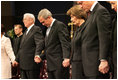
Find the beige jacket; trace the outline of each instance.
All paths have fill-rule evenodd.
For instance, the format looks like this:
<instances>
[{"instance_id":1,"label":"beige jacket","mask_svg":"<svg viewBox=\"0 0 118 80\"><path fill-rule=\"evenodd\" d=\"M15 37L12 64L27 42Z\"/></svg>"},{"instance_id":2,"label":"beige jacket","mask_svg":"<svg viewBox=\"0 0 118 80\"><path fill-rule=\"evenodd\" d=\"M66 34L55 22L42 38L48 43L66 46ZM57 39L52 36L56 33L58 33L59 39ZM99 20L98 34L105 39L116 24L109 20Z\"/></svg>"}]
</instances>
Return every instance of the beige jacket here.
<instances>
[{"instance_id":1,"label":"beige jacket","mask_svg":"<svg viewBox=\"0 0 118 80\"><path fill-rule=\"evenodd\" d=\"M11 61L12 63L15 59L15 56L12 48L10 39L6 37L3 35L1 39L1 79L6 79L11 78L12 74L11 76Z\"/></svg>"}]
</instances>

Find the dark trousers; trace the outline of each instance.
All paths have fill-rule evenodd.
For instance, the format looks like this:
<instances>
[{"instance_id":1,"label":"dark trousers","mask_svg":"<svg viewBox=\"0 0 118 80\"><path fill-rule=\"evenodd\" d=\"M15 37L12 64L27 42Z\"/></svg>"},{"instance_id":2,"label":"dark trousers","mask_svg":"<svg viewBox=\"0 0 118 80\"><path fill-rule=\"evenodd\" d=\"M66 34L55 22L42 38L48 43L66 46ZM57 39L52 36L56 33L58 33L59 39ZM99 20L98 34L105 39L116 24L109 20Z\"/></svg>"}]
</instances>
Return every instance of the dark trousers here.
<instances>
[{"instance_id":1,"label":"dark trousers","mask_svg":"<svg viewBox=\"0 0 118 80\"><path fill-rule=\"evenodd\" d=\"M40 70L23 70L21 69L20 71L21 79L39 79L40 77Z\"/></svg>"},{"instance_id":2,"label":"dark trousers","mask_svg":"<svg viewBox=\"0 0 118 80\"><path fill-rule=\"evenodd\" d=\"M72 79L108 79L109 77L109 73L105 74L103 74L99 72L98 75L94 76L88 76L84 74L84 72L83 65L81 61L72 61Z\"/></svg>"},{"instance_id":3,"label":"dark trousers","mask_svg":"<svg viewBox=\"0 0 118 80\"><path fill-rule=\"evenodd\" d=\"M100 73L98 75L94 76L85 76L85 79L110 79L109 74L109 73L104 74Z\"/></svg>"},{"instance_id":4,"label":"dark trousers","mask_svg":"<svg viewBox=\"0 0 118 80\"><path fill-rule=\"evenodd\" d=\"M70 77L69 72L69 67L65 68L63 66L62 69L60 69L52 71L48 71L48 79L69 79L69 75Z\"/></svg>"},{"instance_id":5,"label":"dark trousers","mask_svg":"<svg viewBox=\"0 0 118 80\"><path fill-rule=\"evenodd\" d=\"M19 79L20 77L20 70L19 66L15 67L12 67L12 79Z\"/></svg>"},{"instance_id":6,"label":"dark trousers","mask_svg":"<svg viewBox=\"0 0 118 80\"><path fill-rule=\"evenodd\" d=\"M117 79L117 65L115 65L113 71L114 69L113 74L113 79Z\"/></svg>"},{"instance_id":7,"label":"dark trousers","mask_svg":"<svg viewBox=\"0 0 118 80\"><path fill-rule=\"evenodd\" d=\"M82 62L80 61L81 62L77 61L72 61L72 79L85 79L83 69Z\"/></svg>"}]
</instances>

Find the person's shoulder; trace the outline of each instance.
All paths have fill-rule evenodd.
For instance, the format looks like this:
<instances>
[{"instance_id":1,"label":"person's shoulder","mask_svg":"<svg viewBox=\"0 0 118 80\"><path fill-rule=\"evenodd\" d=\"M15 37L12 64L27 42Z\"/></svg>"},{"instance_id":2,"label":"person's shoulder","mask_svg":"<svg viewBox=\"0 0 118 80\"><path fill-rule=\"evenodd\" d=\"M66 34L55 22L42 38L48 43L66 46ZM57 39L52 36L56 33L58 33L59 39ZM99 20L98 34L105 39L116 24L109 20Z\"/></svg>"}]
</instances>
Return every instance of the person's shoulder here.
<instances>
[{"instance_id":1,"label":"person's shoulder","mask_svg":"<svg viewBox=\"0 0 118 80\"><path fill-rule=\"evenodd\" d=\"M56 23L60 24L64 24L64 23L58 20L55 20Z\"/></svg>"},{"instance_id":2,"label":"person's shoulder","mask_svg":"<svg viewBox=\"0 0 118 80\"><path fill-rule=\"evenodd\" d=\"M96 6L96 8L95 13L97 17L102 16L100 15L108 14L106 15L110 14L108 10L100 4L98 3Z\"/></svg>"},{"instance_id":3,"label":"person's shoulder","mask_svg":"<svg viewBox=\"0 0 118 80\"><path fill-rule=\"evenodd\" d=\"M10 41L10 38L5 36L3 36L3 38L5 42Z\"/></svg>"},{"instance_id":4,"label":"person's shoulder","mask_svg":"<svg viewBox=\"0 0 118 80\"><path fill-rule=\"evenodd\" d=\"M9 39L10 38L3 35L4 40L5 39Z\"/></svg>"},{"instance_id":5,"label":"person's shoulder","mask_svg":"<svg viewBox=\"0 0 118 80\"><path fill-rule=\"evenodd\" d=\"M62 21L56 20L55 22L57 27L60 28L62 28L66 26Z\"/></svg>"},{"instance_id":6,"label":"person's shoulder","mask_svg":"<svg viewBox=\"0 0 118 80\"><path fill-rule=\"evenodd\" d=\"M103 11L107 12L106 11L108 12L108 10L100 4L98 2L98 11L101 12L105 12Z\"/></svg>"},{"instance_id":7,"label":"person's shoulder","mask_svg":"<svg viewBox=\"0 0 118 80\"><path fill-rule=\"evenodd\" d=\"M39 26L34 25L34 29L36 30L39 29L37 30L41 29Z\"/></svg>"}]
</instances>

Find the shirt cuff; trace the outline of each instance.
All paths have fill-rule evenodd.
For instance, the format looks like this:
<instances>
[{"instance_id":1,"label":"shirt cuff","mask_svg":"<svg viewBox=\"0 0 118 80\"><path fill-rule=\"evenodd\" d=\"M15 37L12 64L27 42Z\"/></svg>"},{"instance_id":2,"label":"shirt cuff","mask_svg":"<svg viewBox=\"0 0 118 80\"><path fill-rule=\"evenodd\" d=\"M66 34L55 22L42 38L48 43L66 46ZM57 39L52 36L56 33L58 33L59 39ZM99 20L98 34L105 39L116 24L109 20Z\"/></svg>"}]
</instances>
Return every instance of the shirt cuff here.
<instances>
[{"instance_id":1,"label":"shirt cuff","mask_svg":"<svg viewBox=\"0 0 118 80\"><path fill-rule=\"evenodd\" d=\"M39 55L35 55L35 57L39 57L40 59L40 56Z\"/></svg>"},{"instance_id":2,"label":"shirt cuff","mask_svg":"<svg viewBox=\"0 0 118 80\"><path fill-rule=\"evenodd\" d=\"M106 59L102 59L99 61L108 61Z\"/></svg>"}]
</instances>

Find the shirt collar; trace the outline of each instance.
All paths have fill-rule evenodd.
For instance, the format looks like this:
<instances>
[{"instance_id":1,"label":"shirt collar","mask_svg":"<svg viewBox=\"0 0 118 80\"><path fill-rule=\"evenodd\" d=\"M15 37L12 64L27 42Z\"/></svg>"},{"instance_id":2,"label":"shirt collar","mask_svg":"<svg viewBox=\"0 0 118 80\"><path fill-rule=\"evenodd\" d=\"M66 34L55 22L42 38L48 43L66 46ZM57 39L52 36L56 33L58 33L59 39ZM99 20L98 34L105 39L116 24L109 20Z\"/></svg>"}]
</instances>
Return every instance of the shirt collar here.
<instances>
[{"instance_id":1,"label":"shirt collar","mask_svg":"<svg viewBox=\"0 0 118 80\"><path fill-rule=\"evenodd\" d=\"M29 31L34 25L33 23L28 29L27 27L27 31Z\"/></svg>"},{"instance_id":2,"label":"shirt collar","mask_svg":"<svg viewBox=\"0 0 118 80\"><path fill-rule=\"evenodd\" d=\"M3 38L6 36L2 35L1 40L1 41L5 39Z\"/></svg>"},{"instance_id":3,"label":"shirt collar","mask_svg":"<svg viewBox=\"0 0 118 80\"><path fill-rule=\"evenodd\" d=\"M56 19L52 19L54 20L52 22L50 26L51 28L53 24Z\"/></svg>"},{"instance_id":4,"label":"shirt collar","mask_svg":"<svg viewBox=\"0 0 118 80\"><path fill-rule=\"evenodd\" d=\"M94 11L93 10L95 6L98 2L96 0L90 9L90 11Z\"/></svg>"}]
</instances>

